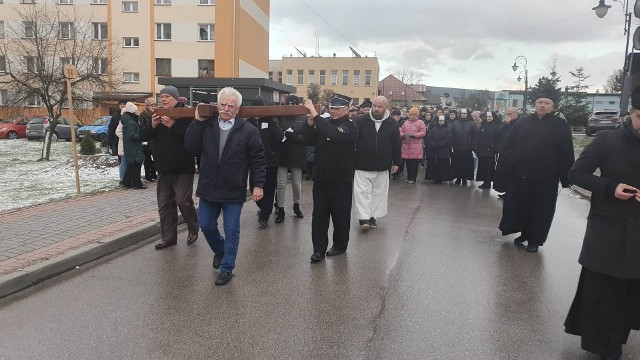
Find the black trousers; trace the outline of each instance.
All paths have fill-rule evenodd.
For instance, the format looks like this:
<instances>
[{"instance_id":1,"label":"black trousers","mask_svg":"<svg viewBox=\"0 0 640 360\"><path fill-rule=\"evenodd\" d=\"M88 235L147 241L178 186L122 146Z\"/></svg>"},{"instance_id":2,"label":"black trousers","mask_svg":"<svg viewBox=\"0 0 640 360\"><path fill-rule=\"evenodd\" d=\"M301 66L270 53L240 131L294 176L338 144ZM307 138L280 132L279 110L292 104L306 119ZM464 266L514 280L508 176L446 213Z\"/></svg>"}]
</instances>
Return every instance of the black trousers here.
<instances>
[{"instance_id":1,"label":"black trousers","mask_svg":"<svg viewBox=\"0 0 640 360\"><path fill-rule=\"evenodd\" d=\"M558 185L545 183L537 181L521 178L514 178L509 180L507 191L503 204L503 213L499 228L503 235L520 232L522 237L528 241L528 244L541 246L545 243L554 217L558 192Z\"/></svg>"},{"instance_id":2,"label":"black trousers","mask_svg":"<svg viewBox=\"0 0 640 360\"><path fill-rule=\"evenodd\" d=\"M416 181L420 159L404 159L405 162L407 170L407 180L412 181Z\"/></svg>"},{"instance_id":3,"label":"black trousers","mask_svg":"<svg viewBox=\"0 0 640 360\"><path fill-rule=\"evenodd\" d=\"M277 166L273 167L266 167L266 178L265 183L263 189L263 198L256 202L257 205L260 210L260 220L268 220L273 210L273 207L277 184L277 177L278 167Z\"/></svg>"},{"instance_id":4,"label":"black trousers","mask_svg":"<svg viewBox=\"0 0 640 360\"><path fill-rule=\"evenodd\" d=\"M580 277L576 294L565 322L565 331L571 334L581 336L581 343L584 350L610 358L616 359L622 355L622 345L626 343L631 329L639 330L640 326L640 279L622 279L595 272L583 267Z\"/></svg>"},{"instance_id":5,"label":"black trousers","mask_svg":"<svg viewBox=\"0 0 640 360\"><path fill-rule=\"evenodd\" d=\"M193 198L193 187L194 173L158 173L157 194L158 210L160 218L160 224L162 239L167 242L177 242L178 210L179 209L187 226L189 234L198 234L199 230L198 219Z\"/></svg>"},{"instance_id":6,"label":"black trousers","mask_svg":"<svg viewBox=\"0 0 640 360\"><path fill-rule=\"evenodd\" d=\"M328 247L328 233L330 220L332 221L334 229L333 236L333 247L342 250L347 248L349 239L351 209L352 205L352 200L353 182L339 183L325 183L316 181L313 185L312 239L314 252L318 252L325 253Z\"/></svg>"},{"instance_id":7,"label":"black trousers","mask_svg":"<svg viewBox=\"0 0 640 360\"><path fill-rule=\"evenodd\" d=\"M152 157L152 151L151 149L147 147L143 147L143 149L145 157L143 165L144 165L145 177L146 180L149 181L156 179L157 179L157 174L154 161Z\"/></svg>"},{"instance_id":8,"label":"black trousers","mask_svg":"<svg viewBox=\"0 0 640 360\"><path fill-rule=\"evenodd\" d=\"M123 181L123 185L130 188L134 187L137 188L141 188L143 185L140 177L141 169L142 164L138 162L132 163L127 163Z\"/></svg>"},{"instance_id":9,"label":"black trousers","mask_svg":"<svg viewBox=\"0 0 640 360\"><path fill-rule=\"evenodd\" d=\"M474 180L474 163L473 154L471 150L454 150L451 160L453 175L453 177L459 180Z\"/></svg>"}]
</instances>

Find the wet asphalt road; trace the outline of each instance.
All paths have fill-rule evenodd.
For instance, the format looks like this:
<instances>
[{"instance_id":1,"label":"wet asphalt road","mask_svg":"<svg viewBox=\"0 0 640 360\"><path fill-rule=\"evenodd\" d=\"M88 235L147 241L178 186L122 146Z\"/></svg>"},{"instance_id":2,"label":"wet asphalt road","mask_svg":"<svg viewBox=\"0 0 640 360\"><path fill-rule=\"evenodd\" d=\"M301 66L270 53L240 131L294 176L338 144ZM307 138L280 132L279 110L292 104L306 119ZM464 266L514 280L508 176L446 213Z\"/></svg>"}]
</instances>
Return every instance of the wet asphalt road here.
<instances>
[{"instance_id":1,"label":"wet asphalt road","mask_svg":"<svg viewBox=\"0 0 640 360\"><path fill-rule=\"evenodd\" d=\"M562 325L574 294L580 269L577 263L589 203L565 189L559 196L558 209L548 242L538 254L530 254L512 244L514 236L502 237L497 229L502 207L495 193L476 189L473 182L466 188L450 185L392 183L388 215L378 221L379 228L360 234L353 219L349 251L344 255L310 265L311 183L306 181L303 190L303 219L292 218L288 203L285 223L276 225L271 218L269 230L257 230L256 205L248 202L243 209L240 251L233 281L223 288L212 285L217 273L211 267L212 254L202 236L192 247L184 244L162 251L155 251L151 240L16 294L0 301L0 359L453 359L600 359L581 350L579 338L565 334ZM640 359L640 336L634 331L625 350L625 359ZM183 228L179 238L187 238Z\"/></svg>"}]
</instances>

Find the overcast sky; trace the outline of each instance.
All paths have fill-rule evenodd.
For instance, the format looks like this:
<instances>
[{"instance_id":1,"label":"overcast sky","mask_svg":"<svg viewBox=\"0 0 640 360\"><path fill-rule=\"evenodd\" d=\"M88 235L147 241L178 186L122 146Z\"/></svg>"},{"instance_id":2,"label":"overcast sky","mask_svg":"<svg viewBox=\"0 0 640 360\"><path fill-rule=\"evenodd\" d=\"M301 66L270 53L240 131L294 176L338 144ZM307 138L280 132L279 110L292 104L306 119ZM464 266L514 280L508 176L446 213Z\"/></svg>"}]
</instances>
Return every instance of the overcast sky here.
<instances>
[{"instance_id":1,"label":"overcast sky","mask_svg":"<svg viewBox=\"0 0 640 360\"><path fill-rule=\"evenodd\" d=\"M573 80L569 73L579 66L584 66L589 77L590 91L600 90L612 71L623 66L626 38L624 34L624 12L621 4L606 0L612 7L603 19L597 18L592 8L597 5L598 0L496 0L488 1L466 0L426 1L408 0L276 0L271 2L270 47L270 59L278 59L291 54L298 56L294 46L310 55L316 53L316 37L319 37L319 53L323 56L351 56L350 45L362 55L378 56L381 79L404 68L422 72L425 85L495 90L524 88L524 81L519 83L516 79L522 67L515 73L511 68L517 55L524 55L528 60L529 85L534 85L539 77L547 75L555 58L563 86L572 84ZM632 35L639 22L633 18Z\"/></svg>"}]
</instances>

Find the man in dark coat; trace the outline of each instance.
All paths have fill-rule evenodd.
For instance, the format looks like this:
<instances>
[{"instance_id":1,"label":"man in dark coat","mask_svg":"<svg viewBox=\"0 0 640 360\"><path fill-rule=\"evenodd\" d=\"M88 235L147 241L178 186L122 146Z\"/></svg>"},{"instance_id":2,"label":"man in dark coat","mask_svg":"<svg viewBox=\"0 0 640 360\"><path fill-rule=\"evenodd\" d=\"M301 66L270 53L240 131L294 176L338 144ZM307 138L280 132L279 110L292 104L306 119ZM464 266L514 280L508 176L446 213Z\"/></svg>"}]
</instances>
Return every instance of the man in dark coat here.
<instances>
[{"instance_id":1,"label":"man in dark coat","mask_svg":"<svg viewBox=\"0 0 640 360\"><path fill-rule=\"evenodd\" d=\"M112 116L108 125L107 141L108 145L111 150L111 155L118 156L118 138L115 134L117 126L120 122L121 116L121 111L126 107L127 100L121 98L118 102L118 109L113 112Z\"/></svg>"},{"instance_id":2,"label":"man in dark coat","mask_svg":"<svg viewBox=\"0 0 640 360\"><path fill-rule=\"evenodd\" d=\"M427 148L427 166L425 176L425 180L433 180L433 184L440 184L444 181L450 181L452 177L450 161L451 153L451 129L446 126L444 114L438 120L438 125L430 127L426 138Z\"/></svg>"},{"instance_id":3,"label":"man in dark coat","mask_svg":"<svg viewBox=\"0 0 640 360\"><path fill-rule=\"evenodd\" d=\"M354 154L358 136L358 128L348 117L348 106L351 99L343 95L335 94L330 101L330 119L323 118L319 115L311 101L307 99L304 104L309 110L312 117L308 119L304 134L307 144L315 145L315 154L313 174L313 198L312 231L313 253L311 257L311 262L320 262L327 256L333 256L342 254L346 252L349 240L350 218L352 203L353 180L355 168L354 161ZM334 230L333 237L333 246L327 252L328 242L328 232L330 219L333 223Z\"/></svg>"},{"instance_id":4,"label":"man in dark coat","mask_svg":"<svg viewBox=\"0 0 640 360\"><path fill-rule=\"evenodd\" d=\"M193 199L193 183L195 168L195 155L184 148L184 140L187 129L193 118L181 119L175 119L165 116L160 117L154 114L150 123L140 130L140 141L154 141L153 155L158 174L157 189L157 198L162 240L154 246L159 250L177 244L178 208L184 219L188 229L187 244L191 244L198 239L198 221ZM161 107L166 108L183 107L186 106L178 101L179 93L174 86L167 86L160 90Z\"/></svg>"},{"instance_id":5,"label":"man in dark coat","mask_svg":"<svg viewBox=\"0 0 640 360\"><path fill-rule=\"evenodd\" d=\"M574 161L574 154L571 130L566 121L552 114L556 101L553 94L541 93L535 103L535 113L519 121L512 129L504 151L507 157L507 169L508 179L507 192L503 206L503 214L499 227L503 235L521 232L520 236L513 241L517 244L527 243L527 252L535 252L545 243L554 216L558 190L558 181L564 189L570 185L568 177L569 171Z\"/></svg>"},{"instance_id":6,"label":"man in dark coat","mask_svg":"<svg viewBox=\"0 0 640 360\"><path fill-rule=\"evenodd\" d=\"M565 332L581 336L582 349L601 355L603 359L620 359L622 355L622 345L626 343L631 329L640 330L640 93L634 92L631 100L633 109L618 129L599 131L592 143L588 145L576 161L569 174L572 183L592 192L590 212L579 262L582 266L577 292L565 323ZM600 169L600 176L594 174L596 169Z\"/></svg>"},{"instance_id":7,"label":"man in dark coat","mask_svg":"<svg viewBox=\"0 0 640 360\"><path fill-rule=\"evenodd\" d=\"M507 178L506 166L507 164L506 157L504 151L510 132L514 125L519 121L520 117L518 112L518 108L514 107L509 107L505 113L505 121L500 126L498 130L496 146L497 157L498 157L493 187L497 192L502 193L506 192ZM504 194L497 195L501 198L505 195Z\"/></svg>"},{"instance_id":8,"label":"man in dark coat","mask_svg":"<svg viewBox=\"0 0 640 360\"><path fill-rule=\"evenodd\" d=\"M401 160L401 146L400 133L397 123L391 118L388 108L388 100L383 96L378 96L373 100L370 112L357 116L354 122L358 128L358 135L355 154L355 171L353 196L355 201L355 210L361 229L366 230L377 227L377 219L387 214L387 206L389 182L389 174L397 173Z\"/></svg>"},{"instance_id":9,"label":"man in dark coat","mask_svg":"<svg viewBox=\"0 0 640 360\"><path fill-rule=\"evenodd\" d=\"M476 177L476 181L484 181L478 188L485 189L491 189L491 184L494 178L496 163L496 145L499 126L498 121L494 119L494 112L486 112L486 119L482 122L477 134L477 140L475 148L478 159L478 164Z\"/></svg>"},{"instance_id":10,"label":"man in dark coat","mask_svg":"<svg viewBox=\"0 0 640 360\"><path fill-rule=\"evenodd\" d=\"M456 120L452 123L451 127L453 155L452 160L452 165L453 177L456 178L455 184L459 184L466 185L468 180L474 179L474 162L472 153L477 130L474 121L468 117L464 117Z\"/></svg>"},{"instance_id":11,"label":"man in dark coat","mask_svg":"<svg viewBox=\"0 0 640 360\"><path fill-rule=\"evenodd\" d=\"M232 279L240 238L240 218L242 207L246 199L247 179L250 172L253 187L252 198L255 202L263 200L263 188L266 177L266 163L264 149L258 130L244 119L237 116L242 102L242 95L235 88L228 87L218 91L218 116L205 119L197 116L195 121L190 125L185 138L185 147L195 154L201 154L201 165L196 194L200 199L199 208L199 220L202 231L210 247L214 253L213 268L221 271L215 281L215 285L225 285ZM223 214L224 238L218 230L218 217Z\"/></svg>"}]
</instances>

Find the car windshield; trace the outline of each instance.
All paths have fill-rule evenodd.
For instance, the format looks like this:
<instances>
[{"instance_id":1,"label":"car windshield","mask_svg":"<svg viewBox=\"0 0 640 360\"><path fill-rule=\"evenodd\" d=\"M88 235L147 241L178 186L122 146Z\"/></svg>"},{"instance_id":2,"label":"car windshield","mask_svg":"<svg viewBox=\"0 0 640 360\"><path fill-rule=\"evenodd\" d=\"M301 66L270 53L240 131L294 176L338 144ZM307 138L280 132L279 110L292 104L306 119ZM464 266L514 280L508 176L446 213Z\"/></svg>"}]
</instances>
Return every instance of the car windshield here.
<instances>
[{"instance_id":1,"label":"car windshield","mask_svg":"<svg viewBox=\"0 0 640 360\"><path fill-rule=\"evenodd\" d=\"M110 117L100 117L102 118L98 118L95 122L90 125L94 126L102 126L108 124L109 120L110 122Z\"/></svg>"}]
</instances>

